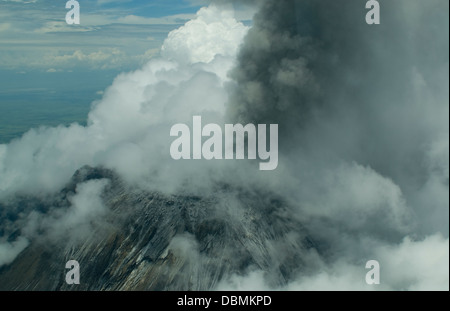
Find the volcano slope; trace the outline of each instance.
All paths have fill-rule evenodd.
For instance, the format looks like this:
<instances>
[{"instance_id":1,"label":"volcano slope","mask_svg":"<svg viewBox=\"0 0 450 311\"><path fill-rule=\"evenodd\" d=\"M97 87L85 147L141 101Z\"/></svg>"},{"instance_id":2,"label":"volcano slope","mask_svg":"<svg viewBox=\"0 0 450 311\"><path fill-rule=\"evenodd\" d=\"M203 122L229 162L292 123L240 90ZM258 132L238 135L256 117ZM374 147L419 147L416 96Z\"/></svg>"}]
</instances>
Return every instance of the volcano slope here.
<instances>
[{"instance_id":1,"label":"volcano slope","mask_svg":"<svg viewBox=\"0 0 450 311\"><path fill-rule=\"evenodd\" d=\"M102 192L101 197L106 209L104 215L89 220L89 232L79 233L77 228L67 228L55 234L54 229L41 225L36 231L40 233L33 238L28 246L11 264L2 267L0 271L0 290L212 290L224 279L231 274L243 274L255 268L262 269L271 275L272 280L280 285L289 281L289 276L303 267L302 252L316 247L301 224L287 216L287 207L280 198L261 192L240 191L224 185L218 185L216 195L205 197L182 195L171 196L129 189L113 171L100 168L83 167L75 173L70 183L55 198L44 200L29 197L14 201L14 205L0 210L21 210L22 219L9 219L7 214L2 215L3 222L2 231L6 232L13 222L30 222L31 210L38 210L41 218L58 210L64 210L80 184L97 180L109 180ZM77 260L80 265L80 285L75 286L66 284L64 275L69 271L64 267L68 260ZM11 241L22 232L16 231L8 233ZM239 209L231 208L239 204Z\"/></svg>"}]
</instances>

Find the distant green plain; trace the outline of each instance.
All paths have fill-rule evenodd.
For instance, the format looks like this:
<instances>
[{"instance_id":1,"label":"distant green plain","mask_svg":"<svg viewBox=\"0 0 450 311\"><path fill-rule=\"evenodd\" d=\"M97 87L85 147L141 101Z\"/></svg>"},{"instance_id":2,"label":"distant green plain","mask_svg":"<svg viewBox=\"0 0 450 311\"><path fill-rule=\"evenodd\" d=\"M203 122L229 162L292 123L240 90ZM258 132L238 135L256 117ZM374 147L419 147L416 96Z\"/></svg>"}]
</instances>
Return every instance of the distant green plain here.
<instances>
[{"instance_id":1,"label":"distant green plain","mask_svg":"<svg viewBox=\"0 0 450 311\"><path fill-rule=\"evenodd\" d=\"M88 73L31 73L25 74L0 71L0 144L8 143L12 140L20 137L30 129L45 126L69 125L75 122L85 125L92 103L97 100L101 99L101 91L105 90L112 82L118 72Z\"/></svg>"}]
</instances>

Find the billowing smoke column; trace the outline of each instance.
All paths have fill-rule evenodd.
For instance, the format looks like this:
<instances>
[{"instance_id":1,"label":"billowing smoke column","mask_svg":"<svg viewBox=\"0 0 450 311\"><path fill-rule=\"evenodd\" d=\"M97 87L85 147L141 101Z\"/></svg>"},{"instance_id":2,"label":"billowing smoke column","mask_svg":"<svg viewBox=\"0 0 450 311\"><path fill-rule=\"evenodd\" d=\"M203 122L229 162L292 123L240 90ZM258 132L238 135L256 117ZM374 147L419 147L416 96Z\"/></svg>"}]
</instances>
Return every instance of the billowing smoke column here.
<instances>
[{"instance_id":1,"label":"billowing smoke column","mask_svg":"<svg viewBox=\"0 0 450 311\"><path fill-rule=\"evenodd\" d=\"M239 119L244 123L280 123L280 149L290 170L297 169L296 179L308 176L308 172L336 166L341 162L356 163L370 168L397 184L408 205L414 206L419 217L432 218L436 221L432 224L422 220L419 226L425 232L439 231L448 236L448 219L437 215L448 215L448 101L448 6L448 2L436 0L425 3L418 1L380 1L382 12L382 25L370 26L365 23L366 8L358 1L265 1L257 15L238 57L239 65L230 73L236 84L228 110L231 120ZM430 182L444 192L424 198L422 191L430 191Z\"/></svg>"},{"instance_id":2,"label":"billowing smoke column","mask_svg":"<svg viewBox=\"0 0 450 311\"><path fill-rule=\"evenodd\" d=\"M280 219L297 221L305 226L285 235L295 237L302 230L307 231L318 247L299 251L304 266L281 281L257 266L243 275L224 275L218 289L375 289L364 284L365 264L368 260L379 260L383 273L380 289L448 289L449 227L449 183L448 0L411 0L381 1L381 25L365 24L365 2L353 0L267 0L258 2L260 8L249 31L222 4L230 1L216 1L219 5L201 9L196 19L170 34L162 49L162 58L153 60L138 71L120 75L90 113L87 127L77 126L32 130L19 140L0 146L0 204L12 205L18 195L44 196L59 191L82 165L101 166L116 171L125 182L141 189L171 193L211 194L215 184L227 184L247 192L275 194L285 200L286 206L279 214ZM201 115L204 119L218 124L229 123L279 124L279 166L275 172L259 172L253 162L174 162L169 155L171 126L177 123L189 123L193 115ZM68 213L32 218L22 211L7 211L5 215L16 214L26 230L16 230L18 221L6 221L4 232L20 232L16 239L0 238L0 265L9 264L34 236L33 224L43 223L57 231L61 224L76 224L84 229L92 215L103 215L105 208L99 198L106 182L81 185L72 199ZM273 264L289 244L289 239L278 245L263 243ZM241 213L236 197L231 194L223 200L230 209ZM201 262L202 253L195 253L193 262Z\"/></svg>"},{"instance_id":3,"label":"billowing smoke column","mask_svg":"<svg viewBox=\"0 0 450 311\"><path fill-rule=\"evenodd\" d=\"M439 283L448 289L448 270L440 259L448 258L448 175L448 111L449 103L448 80L448 1L380 1L382 10L381 25L367 25L365 21L365 5L360 1L311 0L287 1L264 1L238 57L239 65L230 73L236 83L228 110L230 119L259 123L278 123L280 128L280 151L283 164L290 173L282 175L276 188L297 207L293 214L304 222L315 237L328 247L331 260L339 262L332 271L324 272L295 287L304 289L326 287L338 278L351 280L352 271L340 265L342 260L361 263L362 259L380 255L379 244L402 244L384 260L405 252L411 242L400 242L407 234L419 239L441 241L442 245L430 253L425 241L415 246L420 254L402 255L409 262L399 274L411 272L421 266L424 271L436 260L442 263L441 272L447 275ZM426 281L417 283L395 280L398 276L393 272L390 285L413 289L430 286ZM254 275L243 281L254 280L253 285L260 284ZM422 256L429 256L430 261L425 260L416 265ZM432 238L424 238L428 234L438 234Z\"/></svg>"},{"instance_id":4,"label":"billowing smoke column","mask_svg":"<svg viewBox=\"0 0 450 311\"><path fill-rule=\"evenodd\" d=\"M327 268L312 278L297 284L296 289L329 288L341 281L351 288L353 272L343 261L362 266L365 258L378 257L392 263L396 254L408 262L404 267L385 266L386 276L393 287L408 289L432 287L430 280L422 279L424 270L435 276L436 286L448 287L448 269L444 263L448 255L449 216L448 207L448 131L449 90L448 1L381 1L381 25L367 25L365 21L366 9L361 1L312 0L274 1L263 2L238 57L238 64L230 74L235 82L227 117L246 123L278 123L280 128L280 156L285 170L271 186L295 207L291 214L300 219L329 252ZM238 283L253 286L262 283L254 273ZM428 271L434 261L442 264L434 273ZM412 243L404 236L411 236L422 242ZM390 255L384 248L385 243L392 246ZM423 260L426 252L429 260Z\"/></svg>"}]
</instances>

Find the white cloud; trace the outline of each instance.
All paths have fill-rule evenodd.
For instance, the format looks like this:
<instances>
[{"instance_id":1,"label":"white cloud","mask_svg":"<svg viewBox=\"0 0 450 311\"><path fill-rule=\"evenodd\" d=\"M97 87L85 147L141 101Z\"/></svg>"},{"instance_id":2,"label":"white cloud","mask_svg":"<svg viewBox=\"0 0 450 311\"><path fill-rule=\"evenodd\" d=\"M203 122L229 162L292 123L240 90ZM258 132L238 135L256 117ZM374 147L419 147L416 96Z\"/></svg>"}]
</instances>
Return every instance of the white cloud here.
<instances>
[{"instance_id":1,"label":"white cloud","mask_svg":"<svg viewBox=\"0 0 450 311\"><path fill-rule=\"evenodd\" d=\"M176 178L178 174L187 174L195 169L195 165L186 168L183 163L173 163L168 151L170 142L168 134L171 126L178 122L190 122L193 114L209 114L217 119L223 117L227 95L224 84L228 79L225 74L231 67L240 41L236 41L233 48L223 56L215 58L209 62L196 66L182 64L164 59L153 59L140 70L119 75L115 80L112 86L105 90L102 100L96 103L89 115L88 126L84 127L74 124L69 127L45 128L31 130L18 140L4 147L5 151L0 154L0 197L13 193L19 190L31 193L55 191L68 180L75 170L84 165L104 165L117 170L128 180L148 180L148 176L159 174L162 180L149 180L161 189L175 188L184 180ZM227 27L233 34L215 53L221 53L232 44L232 39L242 39L248 28L231 21L232 13L223 13L213 7L199 12L202 28L193 23L186 26L195 28L197 32L187 31L194 36L204 36L212 40L210 30L218 28L224 31ZM42 62L46 64L51 63L55 66L70 63L74 67L81 62L86 62L92 66L112 66L126 56L119 49L113 49L106 52L100 51L87 54L79 50L69 54L52 56ZM173 50L178 41L170 39L164 45ZM192 49L191 54L201 47L199 41ZM206 40L204 44L207 48L211 44Z\"/></svg>"},{"instance_id":2,"label":"white cloud","mask_svg":"<svg viewBox=\"0 0 450 311\"><path fill-rule=\"evenodd\" d=\"M83 24L75 27L67 24L65 21L49 21L51 22L46 22L42 27L34 30L35 33L44 34L49 33L66 32L64 33L80 32L84 32L93 31L97 29L93 27L87 27Z\"/></svg>"},{"instance_id":3,"label":"white cloud","mask_svg":"<svg viewBox=\"0 0 450 311\"><path fill-rule=\"evenodd\" d=\"M60 72L63 70L58 69L50 68L45 72L49 73L53 73Z\"/></svg>"},{"instance_id":4,"label":"white cloud","mask_svg":"<svg viewBox=\"0 0 450 311\"><path fill-rule=\"evenodd\" d=\"M41 68L48 72L60 72L66 70L77 68L87 68L91 70L118 69L116 68L132 67L143 64L160 53L158 49L149 49L140 54L131 55L120 48L101 48L92 50L90 49L83 50L79 49L75 50L70 50L58 53L52 50L45 49L40 58L31 58L25 55L18 55L12 52L5 55L0 61L0 65L8 66L12 63L25 63L29 66L34 67Z\"/></svg>"},{"instance_id":5,"label":"white cloud","mask_svg":"<svg viewBox=\"0 0 450 311\"><path fill-rule=\"evenodd\" d=\"M105 188L109 184L109 180L103 179L101 180L93 180L78 184L74 195L68 198L69 206L64 207L51 210L49 213L43 214L33 211L27 218L26 226L23 228L22 233L27 236L38 236L37 232L45 233L44 238L56 241L62 237L69 243L87 239L95 233L100 228L107 225L103 218L107 213L107 209L102 200L101 196Z\"/></svg>"},{"instance_id":6,"label":"white cloud","mask_svg":"<svg viewBox=\"0 0 450 311\"><path fill-rule=\"evenodd\" d=\"M217 55L229 56L236 54L239 47L235 42L242 42L246 27L235 19L233 10L222 10L217 7L213 6L208 9L204 8L199 11L197 18L186 23L186 25L170 33L162 48L162 52L165 57L176 60L178 62L183 62L187 61L192 63L201 62L209 63Z\"/></svg>"},{"instance_id":7,"label":"white cloud","mask_svg":"<svg viewBox=\"0 0 450 311\"><path fill-rule=\"evenodd\" d=\"M321 262L321 267L312 274L301 275L286 285L278 287L269 286L270 281L263 271L254 270L245 276L233 275L219 284L216 290L261 291L279 290L296 291L372 291L376 290L385 291L418 291L449 290L449 239L445 239L438 235L428 237L422 241L413 241L407 237L400 245L378 245L373 252L373 257L366 260L377 260L380 264L380 285L369 285L364 281L369 270L365 268L365 261L357 265L341 259L330 265ZM320 262L319 258L315 258L316 262Z\"/></svg>"},{"instance_id":8,"label":"white cloud","mask_svg":"<svg viewBox=\"0 0 450 311\"><path fill-rule=\"evenodd\" d=\"M382 245L378 248L375 253L379 260L383 270L382 275L383 279L383 283L388 285L391 289L420 291L441 290L449 291L449 238L444 239L440 234L426 237L423 241L413 241L407 236L399 246Z\"/></svg>"},{"instance_id":9,"label":"white cloud","mask_svg":"<svg viewBox=\"0 0 450 311\"><path fill-rule=\"evenodd\" d=\"M0 241L0 267L6 264L8 264L12 262L17 256L19 254L29 245L29 241L24 238L19 238L19 239L13 242L9 243L8 242L2 243Z\"/></svg>"},{"instance_id":10,"label":"white cloud","mask_svg":"<svg viewBox=\"0 0 450 311\"><path fill-rule=\"evenodd\" d=\"M343 221L356 230L366 226L374 212L377 213L384 209L385 222L392 222L392 226L399 227L402 223L402 216L406 209L406 205L400 188L392 180L383 177L370 168L363 167L355 163L351 164L343 164L334 170L326 172L322 182L322 186L324 190L322 196L317 197L316 194L303 194L307 196L305 200L308 214L323 217L328 217L336 221ZM311 199L311 207L307 202Z\"/></svg>"},{"instance_id":11,"label":"white cloud","mask_svg":"<svg viewBox=\"0 0 450 311\"><path fill-rule=\"evenodd\" d=\"M4 2L0 15L0 44L3 48L0 52L0 68L7 69L22 69L27 68L45 70L49 68L63 69L66 64L60 63L61 68L51 64L49 58L68 54L79 50L86 54L99 52L106 53L117 48L125 54L121 58L113 57L110 65L104 64L92 68L101 69L119 68L123 70L130 70L142 66L143 62L149 60L150 53L147 51L159 51L162 43L163 37L172 30L195 16L194 14L178 14L153 18L141 16L115 8L101 8L94 4L82 4L81 25L67 25L64 19L66 12L63 3L59 9L51 10L46 9L46 3L40 2L28 5L19 5L12 2ZM83 63L80 59L76 66L84 68L93 66L88 56ZM155 40L147 40L150 36ZM133 10L138 13L138 8ZM22 16L28 16L24 20Z\"/></svg>"},{"instance_id":12,"label":"white cloud","mask_svg":"<svg viewBox=\"0 0 450 311\"><path fill-rule=\"evenodd\" d=\"M196 16L192 14L178 14L174 15L156 18L152 18L133 15L128 15L124 17L120 17L115 21L120 24L139 25L155 25L174 24L178 24L185 23Z\"/></svg>"},{"instance_id":13,"label":"white cloud","mask_svg":"<svg viewBox=\"0 0 450 311\"><path fill-rule=\"evenodd\" d=\"M174 163L169 154L169 129L175 122L188 122L193 114L200 113L210 115L217 119L223 117L227 95L223 86L227 78L225 74L233 65L234 54L227 52L228 57L218 57L200 66L183 65L163 59L153 59L140 70L118 76L110 88L105 90L102 100L95 104L90 114L87 128L74 124L69 127L43 128L31 130L20 139L5 145L0 145L0 200L16 193L42 195L56 191L68 182L73 173L83 165L97 166L102 165L115 170L126 180L141 187L148 185L163 191L174 191L184 183L184 179L196 170L198 164L186 167L183 163ZM68 209L56 209L48 215L33 213L28 216L27 225L21 232L26 236L34 236L36 232L44 230L50 238L65 235L71 240L90 233L90 220L100 218L105 209L99 196L107 183L103 180L89 182L79 185ZM72 54L53 57L53 63L84 61L109 64L114 56L122 57L120 52L86 54L81 51L76 51ZM26 244L22 243L1 246L8 251L8 257L1 260L11 262ZM224 26L235 27L237 23L230 23L230 14L218 14L217 18L211 17L211 23L217 23L225 16ZM172 246L182 252L187 251L182 246L174 239ZM247 29L240 26L241 35L233 37L241 40ZM203 179L191 183L192 188L205 183ZM208 24L202 21L205 33L209 31ZM169 47L175 42L172 40L165 45ZM209 174L202 169L205 179ZM161 176L149 180L148 176ZM212 8L212 13L220 13ZM236 46L241 42L235 41Z\"/></svg>"}]
</instances>

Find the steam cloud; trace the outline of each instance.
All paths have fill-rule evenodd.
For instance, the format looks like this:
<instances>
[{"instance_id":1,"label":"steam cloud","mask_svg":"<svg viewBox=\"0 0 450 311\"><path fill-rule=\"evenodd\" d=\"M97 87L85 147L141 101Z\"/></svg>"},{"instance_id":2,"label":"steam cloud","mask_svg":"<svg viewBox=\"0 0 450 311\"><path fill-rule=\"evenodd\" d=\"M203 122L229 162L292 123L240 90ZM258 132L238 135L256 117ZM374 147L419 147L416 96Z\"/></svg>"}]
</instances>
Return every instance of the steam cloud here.
<instances>
[{"instance_id":1,"label":"steam cloud","mask_svg":"<svg viewBox=\"0 0 450 311\"><path fill-rule=\"evenodd\" d=\"M365 25L365 6L356 0L267 0L262 2L250 29L235 19L233 11L221 1L200 10L196 18L169 35L162 48L162 57L151 61L140 70L120 75L106 91L102 100L94 104L86 128L76 124L69 127L35 129L7 145L0 145L0 203L14 201L17 195L43 196L58 191L82 165L102 166L116 170L130 185L170 193L184 191L201 194L211 191L210 185L219 182L232 183L238 187L257 187L281 195L290 205L288 217L298 219L322 247L321 257L312 250L303 261L312 263L284 284L275 283L266 272L255 269L246 275L231 275L221 282L218 289L369 289L364 282L366 260L377 259L382 267L382 289L395 290L448 289L449 231L449 182L448 0L414 0L380 1L382 9L381 26ZM210 123L278 123L280 130L280 152L279 169L270 173L257 171L255 163L194 161L189 163L174 162L169 155L169 130L174 123L191 123L192 115L200 115ZM74 199L67 215L49 219L79 224L86 215L84 208L92 205L93 214L103 211L97 195L106 184L82 186ZM24 231L23 236L14 241L0 240L0 265L9 263L25 246L35 230ZM187 256L201 256L194 247L186 248L185 243L196 245L190 236L172 241L172 246Z\"/></svg>"}]
</instances>

